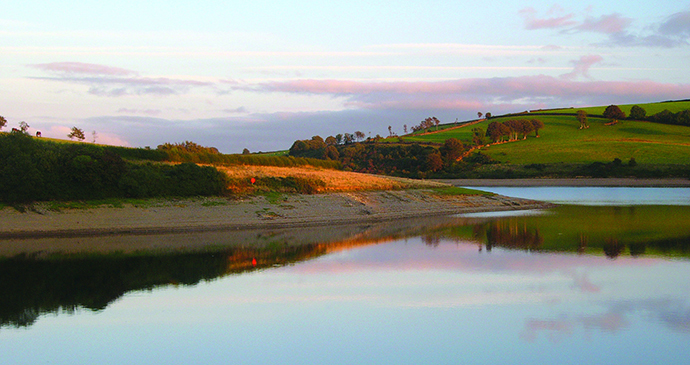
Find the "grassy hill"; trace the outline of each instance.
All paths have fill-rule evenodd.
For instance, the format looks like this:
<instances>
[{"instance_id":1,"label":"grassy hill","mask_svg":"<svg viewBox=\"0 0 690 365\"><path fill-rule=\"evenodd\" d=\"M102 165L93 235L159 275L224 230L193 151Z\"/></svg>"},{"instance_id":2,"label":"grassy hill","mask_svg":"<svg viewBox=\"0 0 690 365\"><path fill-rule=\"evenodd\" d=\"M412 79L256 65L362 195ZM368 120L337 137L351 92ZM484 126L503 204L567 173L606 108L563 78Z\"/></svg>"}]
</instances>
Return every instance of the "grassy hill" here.
<instances>
[{"instance_id":1,"label":"grassy hill","mask_svg":"<svg viewBox=\"0 0 690 365\"><path fill-rule=\"evenodd\" d=\"M660 112L664 110L668 110L675 113L681 111L690 109L690 100L685 101L671 101L652 103L638 104L630 104L618 105L626 114L626 115L630 113L630 109L635 105L637 105L645 109L648 115L652 115ZM543 110L535 110L530 112L534 114L557 113L566 113L575 115L577 110L584 110L591 115L602 115L606 107L607 106L593 106L595 107L572 108L553 109Z\"/></svg>"},{"instance_id":2,"label":"grassy hill","mask_svg":"<svg viewBox=\"0 0 690 365\"><path fill-rule=\"evenodd\" d=\"M472 140L472 129L478 127L486 131L490 122L503 122L510 119L540 119L544 124L544 128L539 131L540 138L535 138L533 131L527 139L495 145L480 150L500 162L519 165L566 163L584 164L596 162L609 162L616 158L626 161L633 157L639 164L658 165L690 165L690 128L684 126L668 125L642 121L630 121L624 120L615 125L607 126L608 119L592 117L588 119L591 128L580 130L578 121L575 116L576 109L549 110L554 113L572 112L573 116L547 115L542 112L493 118L470 126L455 128L446 128L436 132L403 136L405 141L442 143L449 138L456 138L466 143ZM640 105L648 111L648 115L656 109L683 110L690 109L690 102L676 102ZM585 108L591 114L603 113L604 107ZM620 107L627 112L632 105Z\"/></svg>"}]
</instances>

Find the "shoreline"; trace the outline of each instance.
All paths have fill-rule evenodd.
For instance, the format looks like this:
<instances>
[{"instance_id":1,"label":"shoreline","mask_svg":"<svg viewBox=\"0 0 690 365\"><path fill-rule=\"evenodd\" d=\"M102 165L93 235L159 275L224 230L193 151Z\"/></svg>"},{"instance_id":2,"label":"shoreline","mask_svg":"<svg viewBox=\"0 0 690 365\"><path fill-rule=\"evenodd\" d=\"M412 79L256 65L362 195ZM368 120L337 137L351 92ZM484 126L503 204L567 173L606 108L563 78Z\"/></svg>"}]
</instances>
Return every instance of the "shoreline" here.
<instances>
[{"instance_id":1,"label":"shoreline","mask_svg":"<svg viewBox=\"0 0 690 365\"><path fill-rule=\"evenodd\" d=\"M661 188L690 187L690 179L677 178L667 179L648 179L626 178L536 178L534 179L438 179L432 180L439 182L449 184L460 187L562 187L656 187Z\"/></svg>"},{"instance_id":2,"label":"shoreline","mask_svg":"<svg viewBox=\"0 0 690 365\"><path fill-rule=\"evenodd\" d=\"M428 189L330 193L311 195L285 194L275 201L259 196L235 200L224 198L212 198L181 200L157 200L146 206L100 207L85 209L70 209L57 212L46 210L38 203L33 210L22 213L8 207L0 211L0 239L17 240L32 238L68 238L125 235L150 235L172 233L212 232L317 227L333 225L377 223L408 218L417 218L479 212L549 208L552 204L531 200L499 196L473 195L439 196Z\"/></svg>"}]
</instances>

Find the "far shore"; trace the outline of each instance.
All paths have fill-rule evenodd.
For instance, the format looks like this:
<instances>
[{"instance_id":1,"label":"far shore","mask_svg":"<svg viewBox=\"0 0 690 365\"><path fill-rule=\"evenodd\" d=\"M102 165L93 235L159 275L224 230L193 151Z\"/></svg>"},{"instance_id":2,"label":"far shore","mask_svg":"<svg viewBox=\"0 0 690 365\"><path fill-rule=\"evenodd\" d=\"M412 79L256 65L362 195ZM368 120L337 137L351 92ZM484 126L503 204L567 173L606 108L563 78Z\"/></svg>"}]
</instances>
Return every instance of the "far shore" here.
<instances>
[{"instance_id":1,"label":"far shore","mask_svg":"<svg viewBox=\"0 0 690 365\"><path fill-rule=\"evenodd\" d=\"M690 179L677 178L661 179L612 178L560 178L556 179L544 178L538 178L534 179L449 179L433 180L461 187L550 187L626 187L690 187Z\"/></svg>"}]
</instances>

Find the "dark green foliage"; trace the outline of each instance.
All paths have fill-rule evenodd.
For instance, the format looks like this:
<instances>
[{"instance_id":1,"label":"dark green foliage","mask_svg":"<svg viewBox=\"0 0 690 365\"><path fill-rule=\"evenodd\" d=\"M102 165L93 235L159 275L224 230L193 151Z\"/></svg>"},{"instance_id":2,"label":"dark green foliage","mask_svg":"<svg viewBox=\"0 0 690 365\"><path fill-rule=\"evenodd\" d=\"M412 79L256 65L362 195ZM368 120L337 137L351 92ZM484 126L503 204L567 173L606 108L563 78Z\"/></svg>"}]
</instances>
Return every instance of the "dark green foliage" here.
<instances>
[{"instance_id":1,"label":"dark green foliage","mask_svg":"<svg viewBox=\"0 0 690 365\"><path fill-rule=\"evenodd\" d=\"M116 153L117 149L90 144L65 144L35 139L22 133L0 133L0 201L12 203L48 200L77 200L119 197L188 196L203 195L218 195L224 191L226 184L225 176L212 167L201 167L194 164L167 165L163 164L136 164L126 162Z\"/></svg>"},{"instance_id":2,"label":"dark green foliage","mask_svg":"<svg viewBox=\"0 0 690 365\"><path fill-rule=\"evenodd\" d=\"M635 105L630 109L630 114L628 118L632 120L644 120L646 116L646 110L641 107L637 105Z\"/></svg>"},{"instance_id":3,"label":"dark green foliage","mask_svg":"<svg viewBox=\"0 0 690 365\"><path fill-rule=\"evenodd\" d=\"M472 129L473 135L472 139L472 143L476 146L482 146L486 144L486 139L484 130L481 128L477 127Z\"/></svg>"},{"instance_id":4,"label":"dark green foliage","mask_svg":"<svg viewBox=\"0 0 690 365\"><path fill-rule=\"evenodd\" d=\"M447 163L451 163L457 160L462 154L464 150L463 144L455 138L448 138L444 143L439 149L440 152L444 159Z\"/></svg>"},{"instance_id":5,"label":"dark green foliage","mask_svg":"<svg viewBox=\"0 0 690 365\"><path fill-rule=\"evenodd\" d=\"M625 119L626 116L624 112L616 105L609 105L605 110L603 114L604 117L611 120L616 121L621 119Z\"/></svg>"},{"instance_id":6,"label":"dark green foliage","mask_svg":"<svg viewBox=\"0 0 690 365\"><path fill-rule=\"evenodd\" d=\"M648 118L652 122L664 124L680 125L685 126L690 126L690 110L681 111L677 113L673 113L666 109Z\"/></svg>"},{"instance_id":7,"label":"dark green foliage","mask_svg":"<svg viewBox=\"0 0 690 365\"><path fill-rule=\"evenodd\" d=\"M301 140L295 141L289 151L290 156L311 158L318 159L332 159L331 156L334 156L333 149L328 154L327 147L331 147L336 148L332 145L329 146L320 136L314 136L309 140ZM333 138L333 142L335 142L335 138Z\"/></svg>"},{"instance_id":8,"label":"dark green foliage","mask_svg":"<svg viewBox=\"0 0 690 365\"><path fill-rule=\"evenodd\" d=\"M357 143L343 146L340 153L342 164L344 168L351 171L382 174L389 174L401 176L424 177L433 165L429 165L428 160L428 155L435 153L439 153L437 148L429 146L422 146L418 144L386 144L364 143Z\"/></svg>"}]
</instances>

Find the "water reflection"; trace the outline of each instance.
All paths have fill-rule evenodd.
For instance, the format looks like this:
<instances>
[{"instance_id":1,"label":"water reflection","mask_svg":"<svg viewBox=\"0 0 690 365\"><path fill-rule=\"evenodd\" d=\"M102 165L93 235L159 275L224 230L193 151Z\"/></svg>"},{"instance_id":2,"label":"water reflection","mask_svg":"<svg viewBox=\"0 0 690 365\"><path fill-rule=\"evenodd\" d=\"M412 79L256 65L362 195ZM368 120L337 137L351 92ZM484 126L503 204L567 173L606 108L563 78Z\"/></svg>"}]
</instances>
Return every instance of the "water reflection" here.
<instances>
[{"instance_id":1,"label":"water reflection","mask_svg":"<svg viewBox=\"0 0 690 365\"><path fill-rule=\"evenodd\" d=\"M320 230L333 231L333 227L314 228L309 235L288 230L278 230L271 232L244 232L237 235L212 233L220 236L152 236L119 238L138 248L137 240L156 241L175 250L92 252L45 252L46 246L34 240L25 245L28 252L8 255L0 260L0 326L29 326L45 313L73 312L80 307L99 312L129 291L151 290L163 286L192 285L222 277L296 264L345 250L418 236L423 244L436 250L445 242L453 242L464 247L476 247L475 251L490 253L496 249L532 252L556 252L595 255L615 259L623 256L688 258L690 254L690 232L685 224L690 220L690 206L664 207L654 206L619 207L559 206L546 214L511 215L506 217L438 217L415 221L339 227L340 235L335 235L327 242ZM470 260L476 265L485 265L491 262L467 255L462 262L446 262L437 256L435 264L450 269L461 269L460 263ZM182 250L178 239L215 243L202 251ZM599 290L585 275L573 276L574 285L584 291L595 292ZM563 263L541 256L530 256L529 265L546 268ZM502 267L516 267L525 263L523 258L518 261L501 263ZM399 256L392 249L377 264ZM88 239L80 239L80 247L91 247ZM529 327L550 326L550 324L535 322ZM424 260L420 257L418 263L405 262L415 268ZM21 246L19 242L13 242L12 247ZM103 241L103 236L92 240Z\"/></svg>"},{"instance_id":2,"label":"water reflection","mask_svg":"<svg viewBox=\"0 0 690 365\"><path fill-rule=\"evenodd\" d=\"M544 214L442 217L375 224L307 229L179 235L82 238L75 240L33 240L2 242L0 253L0 352L7 363L343 363L581 363L673 363L688 356L687 341L690 337L690 238L686 222L690 221L690 207L624 207L560 206Z\"/></svg>"}]
</instances>

